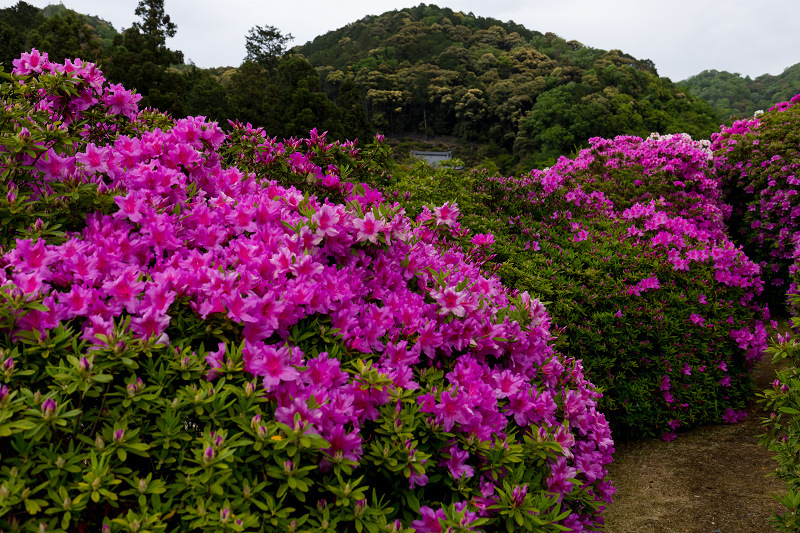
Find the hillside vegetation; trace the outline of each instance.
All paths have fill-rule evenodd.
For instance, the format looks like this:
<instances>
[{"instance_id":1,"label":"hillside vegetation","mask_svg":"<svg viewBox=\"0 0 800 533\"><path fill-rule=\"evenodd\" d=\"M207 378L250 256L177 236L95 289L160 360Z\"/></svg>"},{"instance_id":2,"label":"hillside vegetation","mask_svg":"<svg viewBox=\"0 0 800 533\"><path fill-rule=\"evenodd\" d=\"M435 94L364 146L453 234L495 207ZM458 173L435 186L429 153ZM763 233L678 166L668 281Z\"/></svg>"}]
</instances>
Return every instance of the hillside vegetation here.
<instances>
[{"instance_id":1,"label":"hillside vegetation","mask_svg":"<svg viewBox=\"0 0 800 533\"><path fill-rule=\"evenodd\" d=\"M111 81L133 88L143 96L142 103L179 117L203 115L227 125L227 120L238 119L266 129L278 137L302 136L314 126L337 139L370 137L373 132L451 137L483 146L476 157L491 160L504 171L551 165L559 155L587 146L589 137L687 132L696 138L708 138L718 125L717 114L710 106L658 75L653 62L635 58L619 50L605 51L515 24L424 4L365 18L287 51L284 38L275 28L261 34L254 28L248 36L248 54L239 65L202 70L183 63L183 53L166 48L166 39L178 30L163 9L163 0L145 0L137 11L142 20L121 32L97 19L54 5L42 10L23 2L0 11L0 34L8 37L1 59L7 72L20 53L35 47L56 61L78 56L98 63Z\"/></svg>"},{"instance_id":2,"label":"hillside vegetation","mask_svg":"<svg viewBox=\"0 0 800 533\"><path fill-rule=\"evenodd\" d=\"M543 34L514 23L466 14L424 3L416 7L364 18L293 50L302 54L320 71L324 91L335 100L341 87L355 85L371 123L381 132L423 132L433 135L452 135L486 144L486 154L508 162L526 162L529 166L550 161L555 157L586 145L588 139L595 136L611 137L621 134L647 135L655 130L662 133L686 132L697 138L709 136L717 127L716 113L702 101L687 95L668 79L659 77L651 60L639 60L619 50L603 51L549 33Z\"/></svg>"},{"instance_id":3,"label":"hillside vegetation","mask_svg":"<svg viewBox=\"0 0 800 533\"><path fill-rule=\"evenodd\" d=\"M778 102L788 101L800 92L800 62L787 68L779 75L764 74L755 78L725 71L707 70L680 82L679 85L686 87L697 97L708 102L729 126L735 118L752 116L758 110L765 111Z\"/></svg>"}]
</instances>

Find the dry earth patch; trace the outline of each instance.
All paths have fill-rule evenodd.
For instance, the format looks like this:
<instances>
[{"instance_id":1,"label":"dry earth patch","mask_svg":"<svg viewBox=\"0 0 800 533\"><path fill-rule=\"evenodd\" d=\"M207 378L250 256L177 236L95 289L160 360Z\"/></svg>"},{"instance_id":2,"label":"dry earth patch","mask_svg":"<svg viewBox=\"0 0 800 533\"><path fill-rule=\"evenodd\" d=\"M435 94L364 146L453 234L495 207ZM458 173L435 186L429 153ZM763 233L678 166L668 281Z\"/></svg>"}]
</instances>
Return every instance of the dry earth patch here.
<instances>
[{"instance_id":1,"label":"dry earth patch","mask_svg":"<svg viewBox=\"0 0 800 533\"><path fill-rule=\"evenodd\" d=\"M659 439L619 443L609 472L617 488L616 500L605 511L607 533L766 533L774 530L769 522L770 517L782 507L770 494L783 491L783 483L766 475L777 467L772 453L758 445L758 436L763 432L760 424L762 416L761 405L754 400L749 406L747 420L738 424L711 425L680 434L677 440L668 443ZM775 368L767 355L756 371L756 391L769 387L775 376Z\"/></svg>"}]
</instances>

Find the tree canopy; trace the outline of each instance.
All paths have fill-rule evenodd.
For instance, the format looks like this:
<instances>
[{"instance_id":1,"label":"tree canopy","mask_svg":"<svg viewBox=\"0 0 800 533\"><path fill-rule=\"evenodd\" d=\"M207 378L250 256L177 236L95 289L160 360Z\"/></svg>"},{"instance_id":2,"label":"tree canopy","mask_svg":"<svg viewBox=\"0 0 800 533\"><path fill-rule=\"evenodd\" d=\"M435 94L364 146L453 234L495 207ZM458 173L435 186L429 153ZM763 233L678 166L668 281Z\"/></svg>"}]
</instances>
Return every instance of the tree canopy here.
<instances>
[{"instance_id":1,"label":"tree canopy","mask_svg":"<svg viewBox=\"0 0 800 533\"><path fill-rule=\"evenodd\" d=\"M743 77L738 73L731 73L726 71L706 70L681 82L680 85L687 87L694 95L710 103L727 124L731 124L735 118L752 116L756 110L766 110L778 102L788 101L800 91L800 63L787 68L779 75L764 74L753 79L748 76Z\"/></svg>"},{"instance_id":2,"label":"tree canopy","mask_svg":"<svg viewBox=\"0 0 800 533\"><path fill-rule=\"evenodd\" d=\"M660 78L651 60L639 60L619 50L603 51L552 34L529 30L513 22L504 22L422 3L416 7L367 17L296 48L320 71L325 91L335 100L341 80L351 79L363 102L369 121L379 130L401 134L421 132L430 135L451 135L486 145L486 155L502 155L521 166L548 165L555 157L586 145L592 136L685 132L705 138L718 126L717 114L707 104L687 94L667 78Z\"/></svg>"}]
</instances>

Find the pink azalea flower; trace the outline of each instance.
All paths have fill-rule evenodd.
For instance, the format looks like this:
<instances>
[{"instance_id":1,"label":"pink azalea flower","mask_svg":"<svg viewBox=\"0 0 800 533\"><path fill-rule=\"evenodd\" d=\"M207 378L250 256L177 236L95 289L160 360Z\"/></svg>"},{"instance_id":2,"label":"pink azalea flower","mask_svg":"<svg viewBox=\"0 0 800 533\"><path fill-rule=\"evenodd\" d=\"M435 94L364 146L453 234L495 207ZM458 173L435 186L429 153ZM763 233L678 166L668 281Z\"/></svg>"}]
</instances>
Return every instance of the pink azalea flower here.
<instances>
[{"instance_id":1,"label":"pink azalea flower","mask_svg":"<svg viewBox=\"0 0 800 533\"><path fill-rule=\"evenodd\" d=\"M462 291L458 293L453 287L447 287L441 292L432 289L430 294L440 306L439 314L445 316L451 313L459 317L465 316L466 312L464 305L468 299L468 295Z\"/></svg>"},{"instance_id":2,"label":"pink azalea flower","mask_svg":"<svg viewBox=\"0 0 800 533\"><path fill-rule=\"evenodd\" d=\"M450 204L449 202L445 202L441 207L435 207L433 213L436 218L436 225L444 225L450 227L454 226L460 213L458 208L457 203Z\"/></svg>"},{"instance_id":3,"label":"pink azalea flower","mask_svg":"<svg viewBox=\"0 0 800 533\"><path fill-rule=\"evenodd\" d=\"M384 226L384 221L376 219L372 211L368 211L365 215L363 219L352 219L353 226L357 229L356 240L358 242L368 241L377 244L379 234Z\"/></svg>"},{"instance_id":4,"label":"pink azalea flower","mask_svg":"<svg viewBox=\"0 0 800 533\"><path fill-rule=\"evenodd\" d=\"M466 451L461 449L456 445L454 444L444 451L445 456L449 455L449 458L443 459L440 463L441 466L446 466L448 470L454 479L469 478L474 475L474 469L465 462L469 459L469 453Z\"/></svg>"},{"instance_id":5,"label":"pink azalea flower","mask_svg":"<svg viewBox=\"0 0 800 533\"><path fill-rule=\"evenodd\" d=\"M266 345L260 342L254 343L246 340L243 351L245 370L263 378L263 387L272 388L286 381L294 381L299 377L300 373L293 365L299 362L299 349L282 346L278 348L273 345Z\"/></svg>"},{"instance_id":6,"label":"pink azalea flower","mask_svg":"<svg viewBox=\"0 0 800 533\"><path fill-rule=\"evenodd\" d=\"M435 511L427 506L422 506L419 510L422 519L412 521L411 526L418 533L442 533L442 528L440 522L446 519L444 510L440 508Z\"/></svg>"}]
</instances>

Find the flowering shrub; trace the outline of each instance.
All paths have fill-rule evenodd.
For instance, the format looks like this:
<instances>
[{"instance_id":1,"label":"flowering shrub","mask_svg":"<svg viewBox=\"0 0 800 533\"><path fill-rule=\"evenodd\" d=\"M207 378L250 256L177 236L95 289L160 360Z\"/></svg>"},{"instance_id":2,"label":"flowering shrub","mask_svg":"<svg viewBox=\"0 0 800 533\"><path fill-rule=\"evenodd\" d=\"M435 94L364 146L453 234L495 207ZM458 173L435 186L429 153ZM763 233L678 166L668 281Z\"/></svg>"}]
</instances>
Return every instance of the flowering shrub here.
<instances>
[{"instance_id":1,"label":"flowering shrub","mask_svg":"<svg viewBox=\"0 0 800 533\"><path fill-rule=\"evenodd\" d=\"M783 307L789 286L790 266L794 259L795 246L800 236L800 201L798 197L800 181L796 174L800 166L800 106L796 105L800 100L800 94L790 101L775 105L768 111L750 119L738 121L718 134L713 135L714 165L727 201L734 209L730 221L732 235L741 241L747 254L762 266L770 302ZM791 292L797 292L796 286L791 286Z\"/></svg>"},{"instance_id":2,"label":"flowering shrub","mask_svg":"<svg viewBox=\"0 0 800 533\"><path fill-rule=\"evenodd\" d=\"M800 479L798 475L800 444L800 351L796 334L800 326L800 229L796 219L800 209L797 199L799 181L796 174L800 164L800 140L797 130L800 94L788 102L780 103L751 120L738 122L715 138L715 158L723 185L735 208L732 226L737 227L746 249L753 249L753 256L760 260L771 280L771 299L781 305L787 301L794 331L778 337L769 349L775 363L783 363L772 388L761 395L770 417L763 420L765 431L760 443L776 453L779 465L774 475L786 483L787 493L777 498L787 509L775 516L775 524L780 531L800 531Z\"/></svg>"},{"instance_id":3,"label":"flowering shrub","mask_svg":"<svg viewBox=\"0 0 800 533\"><path fill-rule=\"evenodd\" d=\"M446 204L412 219L375 190L345 179L375 172L376 161L361 160L352 144L330 144L314 130L308 139L275 141L259 130L238 123L229 137L202 116L175 121L155 112L138 112L135 94L107 84L93 65L76 62L57 67L34 51L15 62L17 77L3 87L3 139L16 139L1 154L5 247L0 262L0 361L0 528L14 530L189 531L387 531L496 530L583 531L602 523L601 511L613 492L605 471L613 451L608 424L595 407L600 395L585 378L580 360L554 352L547 310L526 292L510 294L496 278L482 274L483 242L465 251L447 244L452 235L463 237L456 206Z\"/></svg>"},{"instance_id":4,"label":"flowering shrub","mask_svg":"<svg viewBox=\"0 0 800 533\"><path fill-rule=\"evenodd\" d=\"M591 380L605 392L600 405L618 435L675 437L675 430L715 421L739 421L750 392L749 370L765 349L767 310L754 304L762 286L757 267L726 236L724 219L728 211L709 167L710 157L707 142L696 142L681 135L643 139L623 136L612 140L593 139L591 148L580 152L574 160L563 158L552 168L515 179L478 174L462 179L421 176L414 171L397 182L398 195L412 211L429 197L441 202L449 194L464 199L465 224L477 232L492 232L494 241L491 246L497 271L506 284L542 296L559 334L558 348L568 356L582 359Z\"/></svg>"},{"instance_id":5,"label":"flowering shrub","mask_svg":"<svg viewBox=\"0 0 800 533\"><path fill-rule=\"evenodd\" d=\"M771 354L774 362L782 367L778 372L772 388L760 394L766 410L770 415L761 422L766 432L761 437L760 444L775 452L779 465L776 471L770 474L775 476L786 484L786 493L777 498L787 509L775 515L773 524L781 531L794 532L800 530L800 477L797 473L800 466L800 373L800 348L796 336L788 333L784 335L778 335L777 341L771 342L767 353ZM800 318L792 317L794 329L800 328ZM794 296L795 304L800 303L800 297Z\"/></svg>"}]
</instances>

